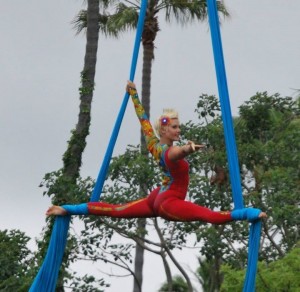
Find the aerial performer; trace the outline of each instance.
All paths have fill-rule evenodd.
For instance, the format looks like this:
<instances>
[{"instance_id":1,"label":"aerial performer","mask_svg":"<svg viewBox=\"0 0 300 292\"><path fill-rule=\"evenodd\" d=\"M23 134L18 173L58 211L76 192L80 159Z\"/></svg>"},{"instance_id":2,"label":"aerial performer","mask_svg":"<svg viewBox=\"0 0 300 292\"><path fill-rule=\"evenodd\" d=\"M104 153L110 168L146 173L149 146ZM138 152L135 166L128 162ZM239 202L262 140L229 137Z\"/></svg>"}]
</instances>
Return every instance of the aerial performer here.
<instances>
[{"instance_id":1,"label":"aerial performer","mask_svg":"<svg viewBox=\"0 0 300 292\"><path fill-rule=\"evenodd\" d=\"M154 126L155 132L146 114L138 96L135 84L129 80L125 89L130 95L145 138L147 148L158 164L162 171L162 180L161 185L153 190L147 197L123 204L111 204L103 202L91 202L75 205L50 206L45 215L49 216L54 215L58 216L71 215L91 215L104 216L118 218L141 218L160 217L170 221L180 221L184 222L199 221L215 224L224 224L236 220L243 220L254 221L258 219L267 217L266 213L257 208L246 208L229 211L214 211L210 209L185 200L188 189L189 181L189 165L185 158L196 151L204 150L206 145L199 145L189 141L186 145L180 146L174 145L180 138L180 127L178 115L176 111L170 109L164 110L163 114L157 119Z\"/></svg>"}]
</instances>

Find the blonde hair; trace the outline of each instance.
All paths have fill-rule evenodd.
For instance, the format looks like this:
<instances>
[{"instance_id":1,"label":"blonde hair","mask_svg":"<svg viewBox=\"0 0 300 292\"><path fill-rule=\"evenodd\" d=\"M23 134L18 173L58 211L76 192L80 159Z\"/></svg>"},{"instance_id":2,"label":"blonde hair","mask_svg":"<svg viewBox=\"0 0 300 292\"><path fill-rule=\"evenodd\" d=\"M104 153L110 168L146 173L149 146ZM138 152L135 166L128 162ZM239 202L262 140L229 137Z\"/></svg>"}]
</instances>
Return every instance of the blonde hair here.
<instances>
[{"instance_id":1,"label":"blonde hair","mask_svg":"<svg viewBox=\"0 0 300 292\"><path fill-rule=\"evenodd\" d=\"M166 127L162 124L162 119L164 118L175 119L179 119L178 112L173 109L163 109L163 113L160 117L156 119L154 125L155 131L158 137L161 137L161 131L162 127Z\"/></svg>"}]
</instances>

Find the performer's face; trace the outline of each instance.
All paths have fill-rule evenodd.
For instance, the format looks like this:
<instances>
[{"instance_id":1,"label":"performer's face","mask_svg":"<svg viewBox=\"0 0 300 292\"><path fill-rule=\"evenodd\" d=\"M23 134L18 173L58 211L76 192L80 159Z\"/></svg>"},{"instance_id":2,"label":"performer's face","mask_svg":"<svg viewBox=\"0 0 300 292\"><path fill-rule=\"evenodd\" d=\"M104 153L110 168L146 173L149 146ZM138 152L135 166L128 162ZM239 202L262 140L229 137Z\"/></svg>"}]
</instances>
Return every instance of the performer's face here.
<instances>
[{"instance_id":1,"label":"performer's face","mask_svg":"<svg viewBox=\"0 0 300 292\"><path fill-rule=\"evenodd\" d=\"M177 119L171 119L169 124L165 127L165 137L173 142L174 141L178 141L180 138L180 134L181 130L180 129L179 120Z\"/></svg>"}]
</instances>

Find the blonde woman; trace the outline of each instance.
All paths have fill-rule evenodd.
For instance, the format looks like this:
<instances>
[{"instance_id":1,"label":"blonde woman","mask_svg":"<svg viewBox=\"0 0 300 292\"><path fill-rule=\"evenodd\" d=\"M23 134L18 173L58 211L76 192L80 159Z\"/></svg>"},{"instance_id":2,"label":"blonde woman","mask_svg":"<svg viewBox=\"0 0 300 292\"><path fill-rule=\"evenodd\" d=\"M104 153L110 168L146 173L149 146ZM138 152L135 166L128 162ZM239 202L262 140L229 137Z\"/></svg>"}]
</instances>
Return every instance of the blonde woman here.
<instances>
[{"instance_id":1,"label":"blonde woman","mask_svg":"<svg viewBox=\"0 0 300 292\"><path fill-rule=\"evenodd\" d=\"M125 204L115 205L102 202L93 202L77 205L51 206L47 211L45 215L87 215L91 214L101 216L106 216L118 218L137 218L160 217L172 221L199 221L208 222L214 224L223 224L235 220L246 220L253 221L268 216L259 209L250 208L231 211L214 211L204 207L185 200L188 189L189 181L189 165L185 157L206 147L203 145L198 145L191 141L182 146L177 146L173 144L180 139L180 127L178 115L176 111L169 109L165 110L155 123L156 136L153 128L143 108L138 96L135 84L129 81L126 88L132 99L136 113L141 125L148 149L162 170L162 176L161 185L152 191L147 197L134 201Z\"/></svg>"}]
</instances>

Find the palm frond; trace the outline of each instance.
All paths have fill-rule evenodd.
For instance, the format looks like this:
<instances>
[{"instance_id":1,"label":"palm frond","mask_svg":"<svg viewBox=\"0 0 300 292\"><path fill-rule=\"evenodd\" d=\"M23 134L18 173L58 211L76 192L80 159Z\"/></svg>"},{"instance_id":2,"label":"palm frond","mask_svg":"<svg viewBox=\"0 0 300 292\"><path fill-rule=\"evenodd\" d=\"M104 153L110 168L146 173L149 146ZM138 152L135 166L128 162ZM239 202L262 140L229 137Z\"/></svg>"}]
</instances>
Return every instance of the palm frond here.
<instances>
[{"instance_id":1,"label":"palm frond","mask_svg":"<svg viewBox=\"0 0 300 292\"><path fill-rule=\"evenodd\" d=\"M110 28L109 24L111 15L101 14L99 14L99 30L107 36L110 35L108 36L118 37L118 31L116 31Z\"/></svg>"},{"instance_id":2,"label":"palm frond","mask_svg":"<svg viewBox=\"0 0 300 292\"><path fill-rule=\"evenodd\" d=\"M99 15L99 30L107 36L111 36L118 37L119 33L123 32L129 28L135 28L138 20L138 14L134 8L129 8L124 5L120 3L117 7L116 13L111 15L104 13ZM76 31L76 34L79 34L87 29L87 10L81 10L75 17L73 21L72 20L73 27Z\"/></svg>"},{"instance_id":3,"label":"palm frond","mask_svg":"<svg viewBox=\"0 0 300 292\"><path fill-rule=\"evenodd\" d=\"M207 11L207 5L206 0L165 0L157 5L157 9L161 10L165 8L165 15L166 21L170 22L172 17L177 21L183 25L196 20L202 21L207 19L208 12ZM229 14L223 2L224 1L217 1L217 5L219 13L223 14L224 17L228 17Z\"/></svg>"},{"instance_id":4,"label":"palm frond","mask_svg":"<svg viewBox=\"0 0 300 292\"><path fill-rule=\"evenodd\" d=\"M176 18L174 19L183 25L190 22L194 20L194 19L203 20L207 18L206 1L204 0L183 0L185 1L179 0L166 0L168 1L164 1L165 7L165 15L166 21L170 22L172 18Z\"/></svg>"},{"instance_id":5,"label":"palm frond","mask_svg":"<svg viewBox=\"0 0 300 292\"><path fill-rule=\"evenodd\" d=\"M71 23L75 26L72 27L76 30L76 34L80 34L85 28L86 30L87 24L87 11L85 10L81 10L74 18Z\"/></svg>"},{"instance_id":6,"label":"palm frond","mask_svg":"<svg viewBox=\"0 0 300 292\"><path fill-rule=\"evenodd\" d=\"M128 3L133 7L135 7L138 11L140 8L140 1L135 1L136 3L131 2L133 1L125 0L126 3Z\"/></svg>"},{"instance_id":7,"label":"palm frond","mask_svg":"<svg viewBox=\"0 0 300 292\"><path fill-rule=\"evenodd\" d=\"M226 18L224 17L230 18L230 14L223 0L219 0L221 1L217 1L217 9L220 15L220 12L224 18Z\"/></svg>"},{"instance_id":8,"label":"palm frond","mask_svg":"<svg viewBox=\"0 0 300 292\"><path fill-rule=\"evenodd\" d=\"M123 3L119 3L116 8L116 12L109 17L107 25L108 26L108 30L112 32L123 32L127 30L128 29L133 29L136 27L138 20L138 7L129 7L127 6Z\"/></svg>"}]
</instances>

